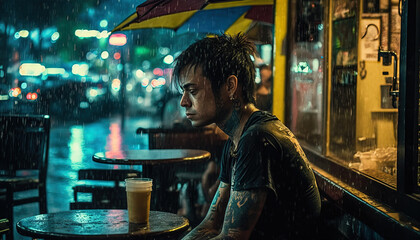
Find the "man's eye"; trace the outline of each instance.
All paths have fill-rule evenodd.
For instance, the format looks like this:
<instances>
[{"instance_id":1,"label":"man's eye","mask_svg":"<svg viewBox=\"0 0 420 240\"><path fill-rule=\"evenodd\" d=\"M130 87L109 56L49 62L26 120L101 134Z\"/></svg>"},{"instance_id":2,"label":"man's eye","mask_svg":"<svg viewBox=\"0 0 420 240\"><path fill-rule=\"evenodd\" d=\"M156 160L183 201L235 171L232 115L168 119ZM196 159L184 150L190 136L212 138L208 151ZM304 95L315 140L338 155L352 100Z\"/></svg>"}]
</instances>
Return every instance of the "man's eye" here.
<instances>
[{"instance_id":1,"label":"man's eye","mask_svg":"<svg viewBox=\"0 0 420 240\"><path fill-rule=\"evenodd\" d=\"M195 95L197 92L197 90L195 89L190 89L189 92L190 94Z\"/></svg>"}]
</instances>

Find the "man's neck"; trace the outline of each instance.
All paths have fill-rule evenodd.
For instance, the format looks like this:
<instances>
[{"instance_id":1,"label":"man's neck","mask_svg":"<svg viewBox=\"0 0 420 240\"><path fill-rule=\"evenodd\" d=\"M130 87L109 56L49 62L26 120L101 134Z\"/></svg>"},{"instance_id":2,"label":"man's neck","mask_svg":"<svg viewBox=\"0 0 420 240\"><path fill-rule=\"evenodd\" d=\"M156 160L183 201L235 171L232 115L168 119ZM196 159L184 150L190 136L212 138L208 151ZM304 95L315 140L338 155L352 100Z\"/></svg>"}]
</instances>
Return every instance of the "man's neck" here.
<instances>
[{"instance_id":1,"label":"man's neck","mask_svg":"<svg viewBox=\"0 0 420 240\"><path fill-rule=\"evenodd\" d=\"M225 132L233 142L235 146L235 150L242 134L242 132L246 123L253 112L257 111L257 110L253 104L248 104L238 109L233 109L231 115L227 121L223 124L219 126L221 130Z\"/></svg>"}]
</instances>

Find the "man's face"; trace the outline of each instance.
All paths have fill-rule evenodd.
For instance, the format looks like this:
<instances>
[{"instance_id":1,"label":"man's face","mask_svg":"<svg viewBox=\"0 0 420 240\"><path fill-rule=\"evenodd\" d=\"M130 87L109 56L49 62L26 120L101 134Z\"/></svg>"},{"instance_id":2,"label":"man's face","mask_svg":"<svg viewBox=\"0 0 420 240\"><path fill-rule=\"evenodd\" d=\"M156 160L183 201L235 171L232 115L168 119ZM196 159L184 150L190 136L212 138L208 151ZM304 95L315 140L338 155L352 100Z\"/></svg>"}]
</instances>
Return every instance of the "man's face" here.
<instances>
[{"instance_id":1,"label":"man's face","mask_svg":"<svg viewBox=\"0 0 420 240\"><path fill-rule=\"evenodd\" d=\"M202 71L200 67L187 67L181 72L180 81L180 85L183 91L183 94L180 103L180 105L186 109L186 116L191 122L193 127L201 127L216 122L217 114L217 110L215 97L213 93L210 81L202 75Z\"/></svg>"}]
</instances>

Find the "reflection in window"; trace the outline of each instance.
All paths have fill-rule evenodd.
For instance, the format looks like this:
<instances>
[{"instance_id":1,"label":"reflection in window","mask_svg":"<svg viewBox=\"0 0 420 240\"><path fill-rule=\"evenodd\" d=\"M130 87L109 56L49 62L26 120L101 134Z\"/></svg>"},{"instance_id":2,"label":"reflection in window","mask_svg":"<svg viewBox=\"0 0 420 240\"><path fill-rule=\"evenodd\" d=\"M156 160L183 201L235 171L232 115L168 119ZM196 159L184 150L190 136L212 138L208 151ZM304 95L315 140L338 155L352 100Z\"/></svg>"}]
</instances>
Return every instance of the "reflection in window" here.
<instances>
[{"instance_id":1,"label":"reflection in window","mask_svg":"<svg viewBox=\"0 0 420 240\"><path fill-rule=\"evenodd\" d=\"M398 73L401 24L401 18L395 1L390 1L389 4L372 5L372 0L368 4L354 0L330 1L321 1L297 0L292 2L290 16L291 23L290 34L290 54L288 60L288 70L290 82L288 92L288 126L305 146L324 154L340 164L361 172L392 186L396 186L397 131L398 119L397 99L392 97L393 85L398 87ZM324 21L323 16L329 16ZM379 46L383 52L379 53ZM328 107L327 112L324 106ZM324 89L329 91L324 93Z\"/></svg>"},{"instance_id":2,"label":"reflection in window","mask_svg":"<svg viewBox=\"0 0 420 240\"><path fill-rule=\"evenodd\" d=\"M322 136L322 121L323 109L322 104L324 65L324 41L323 37L324 31L324 25L322 17L323 13L322 1L312 1L302 0L296 2L296 5L292 6L294 10L291 18L295 26L291 31L293 38L291 45L291 55L289 59L290 93L290 112L288 121L290 129L303 142L321 152Z\"/></svg>"},{"instance_id":3,"label":"reflection in window","mask_svg":"<svg viewBox=\"0 0 420 240\"><path fill-rule=\"evenodd\" d=\"M397 134L398 117L397 100L390 95L393 84L398 85L398 72L400 28L400 17L396 11L399 7L392 4L385 6L363 9L357 8L356 1L343 1L343 5L333 1L333 16L331 20L332 33L331 38L331 76L329 150L330 156L355 169L392 186L396 186ZM377 51L380 46L382 51Z\"/></svg>"}]
</instances>

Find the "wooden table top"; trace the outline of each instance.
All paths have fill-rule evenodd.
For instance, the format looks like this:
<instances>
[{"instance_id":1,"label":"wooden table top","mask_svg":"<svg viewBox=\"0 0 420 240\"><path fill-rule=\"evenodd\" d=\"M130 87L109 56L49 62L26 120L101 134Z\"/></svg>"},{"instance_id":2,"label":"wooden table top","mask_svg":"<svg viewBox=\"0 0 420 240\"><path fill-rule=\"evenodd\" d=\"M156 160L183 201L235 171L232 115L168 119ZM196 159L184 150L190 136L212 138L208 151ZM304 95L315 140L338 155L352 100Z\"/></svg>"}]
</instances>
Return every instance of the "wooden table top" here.
<instances>
[{"instance_id":1,"label":"wooden table top","mask_svg":"<svg viewBox=\"0 0 420 240\"><path fill-rule=\"evenodd\" d=\"M211 155L208 151L192 149L152 149L148 150L130 150L101 152L95 153L92 158L95 162L111 164L130 165L157 165L161 164L182 163L192 163L196 161L204 161L209 159Z\"/></svg>"},{"instance_id":2,"label":"wooden table top","mask_svg":"<svg viewBox=\"0 0 420 240\"><path fill-rule=\"evenodd\" d=\"M149 224L137 224L128 222L128 214L127 210L116 210L90 209L88 210L77 210L43 214L25 218L21 220L17 223L17 230L20 234L34 238L56 239L145 239L151 237L170 239L175 238L184 233L189 227L189 223L187 219L181 216L171 213L155 211L150 211Z\"/></svg>"}]
</instances>

